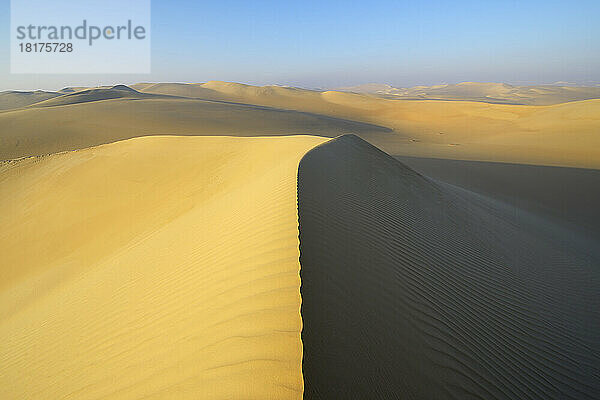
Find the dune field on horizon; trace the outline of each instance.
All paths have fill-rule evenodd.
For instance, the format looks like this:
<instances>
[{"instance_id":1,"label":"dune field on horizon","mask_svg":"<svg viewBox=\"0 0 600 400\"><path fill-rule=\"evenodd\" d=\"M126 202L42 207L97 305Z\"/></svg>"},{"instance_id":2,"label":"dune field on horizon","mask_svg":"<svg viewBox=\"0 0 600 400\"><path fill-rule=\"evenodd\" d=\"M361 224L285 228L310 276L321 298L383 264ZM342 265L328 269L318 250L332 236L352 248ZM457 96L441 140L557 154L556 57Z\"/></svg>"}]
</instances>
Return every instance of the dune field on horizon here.
<instances>
[{"instance_id":1,"label":"dune field on horizon","mask_svg":"<svg viewBox=\"0 0 600 400\"><path fill-rule=\"evenodd\" d=\"M392 99L374 95L336 91L319 91L277 86L260 87L226 82L208 82L200 84L169 83L122 85L112 87L63 89L60 95L18 108L0 111L0 128L5 132L0 143L0 160L87 147L137 136L162 134L251 136L304 134L331 137L352 133L372 143L392 155L574 167L600 169L600 96L580 101L575 87L570 90L576 94L567 98L556 95L549 105L506 104L489 103L483 95L478 100L414 100ZM20 105L29 94L7 93ZM479 84L471 84L471 91L482 91Z\"/></svg>"},{"instance_id":2,"label":"dune field on horizon","mask_svg":"<svg viewBox=\"0 0 600 400\"><path fill-rule=\"evenodd\" d=\"M600 93L594 88L513 87L508 85L470 83L401 89L377 86L324 91L211 81L203 84L147 83L89 88L67 88L54 92L0 92L0 255L0 398L5 399L501 399L597 399L600 392L600 113Z\"/></svg>"}]
</instances>

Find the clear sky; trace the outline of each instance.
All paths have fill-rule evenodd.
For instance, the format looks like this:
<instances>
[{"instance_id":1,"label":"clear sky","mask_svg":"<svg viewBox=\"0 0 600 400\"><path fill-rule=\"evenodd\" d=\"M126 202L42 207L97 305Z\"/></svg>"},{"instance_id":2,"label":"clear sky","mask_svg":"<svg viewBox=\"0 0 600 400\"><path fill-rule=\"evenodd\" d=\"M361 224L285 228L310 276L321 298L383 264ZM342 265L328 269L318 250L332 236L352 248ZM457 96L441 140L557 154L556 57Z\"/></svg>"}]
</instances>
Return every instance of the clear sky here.
<instances>
[{"instance_id":1,"label":"clear sky","mask_svg":"<svg viewBox=\"0 0 600 400\"><path fill-rule=\"evenodd\" d=\"M495 0L403 1L381 0L359 1L316 1L152 0L152 73L148 75L10 75L10 0L0 0L0 89L59 89L65 86L131 83L143 81L202 82L209 80L235 81L253 84L282 84L313 88L325 88L374 82L404 87L420 84L453 83L464 81L505 82L515 84L536 84L563 81L581 84L600 83L600 1L527 1Z\"/></svg>"}]
</instances>

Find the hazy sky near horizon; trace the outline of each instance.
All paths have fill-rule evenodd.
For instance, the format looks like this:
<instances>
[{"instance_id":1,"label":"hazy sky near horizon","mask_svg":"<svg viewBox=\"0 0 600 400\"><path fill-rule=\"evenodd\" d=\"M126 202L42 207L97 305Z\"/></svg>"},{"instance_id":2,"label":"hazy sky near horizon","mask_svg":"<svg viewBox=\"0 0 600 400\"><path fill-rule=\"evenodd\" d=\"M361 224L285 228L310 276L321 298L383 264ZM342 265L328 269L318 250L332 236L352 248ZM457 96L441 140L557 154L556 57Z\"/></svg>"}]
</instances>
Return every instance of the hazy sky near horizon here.
<instances>
[{"instance_id":1,"label":"hazy sky near horizon","mask_svg":"<svg viewBox=\"0 0 600 400\"><path fill-rule=\"evenodd\" d=\"M10 74L10 0L0 0L0 89L59 89L66 86L81 86L149 81L200 82L211 80L235 81L253 84L281 84L313 88L328 88L372 82L386 83L401 87L467 81L502 82L516 84L541 84L562 81L580 84L600 84L600 1L499 1L495 0L413 1L372 1L364 2L336 1L198 1L190 0L152 1L152 73L148 75L88 75Z\"/></svg>"}]
</instances>

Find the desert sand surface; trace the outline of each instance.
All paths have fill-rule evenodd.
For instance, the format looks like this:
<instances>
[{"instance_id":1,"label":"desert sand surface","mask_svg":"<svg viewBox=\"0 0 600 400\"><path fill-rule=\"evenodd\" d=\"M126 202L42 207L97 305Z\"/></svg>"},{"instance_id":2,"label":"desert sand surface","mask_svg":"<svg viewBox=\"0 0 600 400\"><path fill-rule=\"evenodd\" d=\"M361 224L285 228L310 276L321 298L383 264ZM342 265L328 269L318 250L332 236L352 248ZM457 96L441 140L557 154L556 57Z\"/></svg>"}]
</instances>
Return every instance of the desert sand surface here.
<instances>
[{"instance_id":1,"label":"desert sand surface","mask_svg":"<svg viewBox=\"0 0 600 400\"><path fill-rule=\"evenodd\" d=\"M152 135L178 135L275 136L306 134L332 137L347 133L389 132L389 129L370 124L310 113L276 109L268 107L219 101L193 99L142 93L126 87L84 90L48 100L25 108L0 113L0 160L48 154L69 150L80 149L134 137Z\"/></svg>"},{"instance_id":2,"label":"desert sand surface","mask_svg":"<svg viewBox=\"0 0 600 400\"><path fill-rule=\"evenodd\" d=\"M363 94L328 91L321 92L295 88L272 86L260 87L224 82L209 82L202 84L146 84L138 88L143 92L225 100L314 113L365 122L390 128L394 132L353 132L391 154L409 156L563 166L600 169L600 100L596 99L540 106L507 104L493 104L477 101L470 101L468 96L457 101L388 99ZM598 88L589 88L597 92Z\"/></svg>"},{"instance_id":3,"label":"desert sand surface","mask_svg":"<svg viewBox=\"0 0 600 400\"><path fill-rule=\"evenodd\" d=\"M514 208L515 214L524 209L545 219L550 218L553 222L568 227L570 231L578 231L585 235L591 236L600 241L600 170L485 162L406 157L397 157L400 161L421 174L441 182L448 183L501 201Z\"/></svg>"},{"instance_id":4,"label":"desert sand surface","mask_svg":"<svg viewBox=\"0 0 600 400\"><path fill-rule=\"evenodd\" d=\"M298 199L301 263L305 398L345 398L486 399L595 399L600 391L600 288L599 254L559 241L524 212L517 216L497 202L439 184L419 174L353 135L331 140L307 152L300 164L298 178Z\"/></svg>"},{"instance_id":5,"label":"desert sand surface","mask_svg":"<svg viewBox=\"0 0 600 400\"><path fill-rule=\"evenodd\" d=\"M503 83L473 82L464 82L456 84L445 84L429 86L417 86L409 88L397 88L384 84L369 84L340 88L336 90L358 93L378 95L390 98L408 100L460 100L475 101L500 104L531 105L550 105L568 102L600 98L600 86L567 86L559 84L547 85L531 85L527 86L511 85Z\"/></svg>"},{"instance_id":6,"label":"desert sand surface","mask_svg":"<svg viewBox=\"0 0 600 400\"><path fill-rule=\"evenodd\" d=\"M248 138L159 136L137 138L82 150L28 158L3 164L0 168L0 207L2 211L0 296L0 399L300 399L303 391L298 232L296 195L298 162L305 152L326 139L314 137Z\"/></svg>"},{"instance_id":7,"label":"desert sand surface","mask_svg":"<svg viewBox=\"0 0 600 400\"><path fill-rule=\"evenodd\" d=\"M17 109L23 107L56 97L61 96L63 93L40 91L5 91L0 93L0 111L12 109Z\"/></svg>"},{"instance_id":8,"label":"desert sand surface","mask_svg":"<svg viewBox=\"0 0 600 400\"><path fill-rule=\"evenodd\" d=\"M35 107L41 107L64 106L75 104L123 98L136 99L163 97L155 95L143 94L125 85L116 85L112 87L102 88L95 88L69 91L65 94L61 94L61 96L52 98L47 100L35 103Z\"/></svg>"},{"instance_id":9,"label":"desert sand surface","mask_svg":"<svg viewBox=\"0 0 600 400\"><path fill-rule=\"evenodd\" d=\"M600 389L600 251L561 226L490 198L427 178L353 134L332 139L297 135L281 137L146 136L88 148L2 162L0 169L0 207L3 219L0 242L3 264L0 275L0 398L128 399L155 398L198 399L377 398L593 399Z\"/></svg>"},{"instance_id":10,"label":"desert sand surface","mask_svg":"<svg viewBox=\"0 0 600 400\"><path fill-rule=\"evenodd\" d=\"M539 104L501 104L480 100L412 100L379 95L218 82L196 84L150 83L91 88L66 88L49 97L0 111L0 323L0 399L229 399L372 398L593 399L600 393L600 219L597 212L600 160L600 99Z\"/></svg>"},{"instance_id":11,"label":"desert sand surface","mask_svg":"<svg viewBox=\"0 0 600 400\"><path fill-rule=\"evenodd\" d=\"M469 100L470 96L453 100L410 100L336 91L319 91L277 86L260 87L226 82L211 81L197 84L166 83L130 85L129 92L107 88L85 89L99 91L103 95L71 93L20 109L0 112L0 129L3 133L0 144L0 160L87 147L142 135L163 134L197 134L246 136L308 134L330 137L351 133L359 136L392 155L600 169L600 98L556 103L548 105L498 104Z\"/></svg>"}]
</instances>

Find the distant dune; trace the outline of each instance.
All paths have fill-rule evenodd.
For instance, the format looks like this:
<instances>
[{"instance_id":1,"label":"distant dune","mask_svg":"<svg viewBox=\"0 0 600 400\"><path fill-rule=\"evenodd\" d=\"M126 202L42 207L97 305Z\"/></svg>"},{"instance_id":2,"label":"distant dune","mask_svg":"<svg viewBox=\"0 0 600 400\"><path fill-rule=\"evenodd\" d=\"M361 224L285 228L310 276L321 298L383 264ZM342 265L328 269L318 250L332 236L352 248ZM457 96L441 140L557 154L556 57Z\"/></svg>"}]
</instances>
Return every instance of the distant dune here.
<instances>
[{"instance_id":1,"label":"distant dune","mask_svg":"<svg viewBox=\"0 0 600 400\"><path fill-rule=\"evenodd\" d=\"M104 88L86 89L66 94L44 101L35 104L34 106L38 107L61 106L82 103L121 98L148 98L154 97L151 95L143 94L125 85L117 85L110 88Z\"/></svg>"},{"instance_id":2,"label":"distant dune","mask_svg":"<svg viewBox=\"0 0 600 400\"><path fill-rule=\"evenodd\" d=\"M61 151L80 149L124 139L147 135L163 135L167 134L186 135L271 136L310 134L331 137L351 132L362 134L373 132L390 132L388 128L366 123L310 113L277 109L268 107L220 101L203 100L144 93L133 90L113 89L93 89L62 96L23 109L0 113L0 160L54 153Z\"/></svg>"},{"instance_id":3,"label":"distant dune","mask_svg":"<svg viewBox=\"0 0 600 400\"><path fill-rule=\"evenodd\" d=\"M4 92L0 92L0 111L20 108L62 95L63 93L39 91L6 91Z\"/></svg>"},{"instance_id":4,"label":"distant dune","mask_svg":"<svg viewBox=\"0 0 600 400\"><path fill-rule=\"evenodd\" d=\"M215 137L159 136L141 137L93 147L0 163L0 251L3 261L0 276L0 398L130 399L135 398L219 399L388 398L593 399L600 390L600 246L590 246L565 228L491 199L425 178L356 136L347 135L334 139L300 135L283 137ZM35 109L66 109L91 103Z\"/></svg>"},{"instance_id":5,"label":"distant dune","mask_svg":"<svg viewBox=\"0 0 600 400\"><path fill-rule=\"evenodd\" d=\"M301 161L298 178L298 193L304 360L303 369L306 399L380 399L403 398L426 399L595 399L600 391L600 252L555 238L539 221L494 202L429 180L356 137L344 135L310 150Z\"/></svg>"},{"instance_id":6,"label":"distant dune","mask_svg":"<svg viewBox=\"0 0 600 400\"><path fill-rule=\"evenodd\" d=\"M405 156L589 168L600 169L600 99L570 101L594 96L569 97L567 102L551 105L531 105L497 104L475 99L481 93L513 91L513 87L502 84L461 84L451 88L441 85L434 90L454 93L452 100L413 100L335 91L322 92L288 87L272 86L259 87L234 83L212 81L198 84L164 83L145 83L132 85L126 90L106 87L76 91L20 109L0 112L0 159L4 159L81 148L142 135L164 134L233 135L243 136L309 134L330 137L353 133L394 155ZM568 93L599 88L553 87L520 89L519 96L542 100L558 89Z\"/></svg>"},{"instance_id":7,"label":"distant dune","mask_svg":"<svg viewBox=\"0 0 600 400\"><path fill-rule=\"evenodd\" d=\"M447 84L431 86L419 86L408 88L395 88L389 85L379 84L369 84L340 88L336 90L358 93L378 95L390 98L413 100L461 100L503 104L530 105L552 105L567 102L594 99L600 99L600 87L567 86L551 85L523 86L516 86L500 83L463 82L458 84Z\"/></svg>"},{"instance_id":8,"label":"distant dune","mask_svg":"<svg viewBox=\"0 0 600 400\"><path fill-rule=\"evenodd\" d=\"M467 96L453 101L391 99L360 94L331 91L322 92L275 86L258 87L226 82L210 82L202 84L164 84L133 86L144 92L162 94L167 94L245 103L306 112L369 123L393 129L394 133L378 132L353 132L388 152L395 155L547 165L566 166L586 168L600 168L600 100L596 99L542 106L495 104L479 101L469 101L468 92L478 90L479 84L464 84L460 95ZM531 88L530 96L543 96L544 90ZM565 91L584 89L565 87ZM600 88L586 88L594 92ZM493 84L500 88L508 85ZM553 86L547 90L559 90Z\"/></svg>"}]
</instances>

